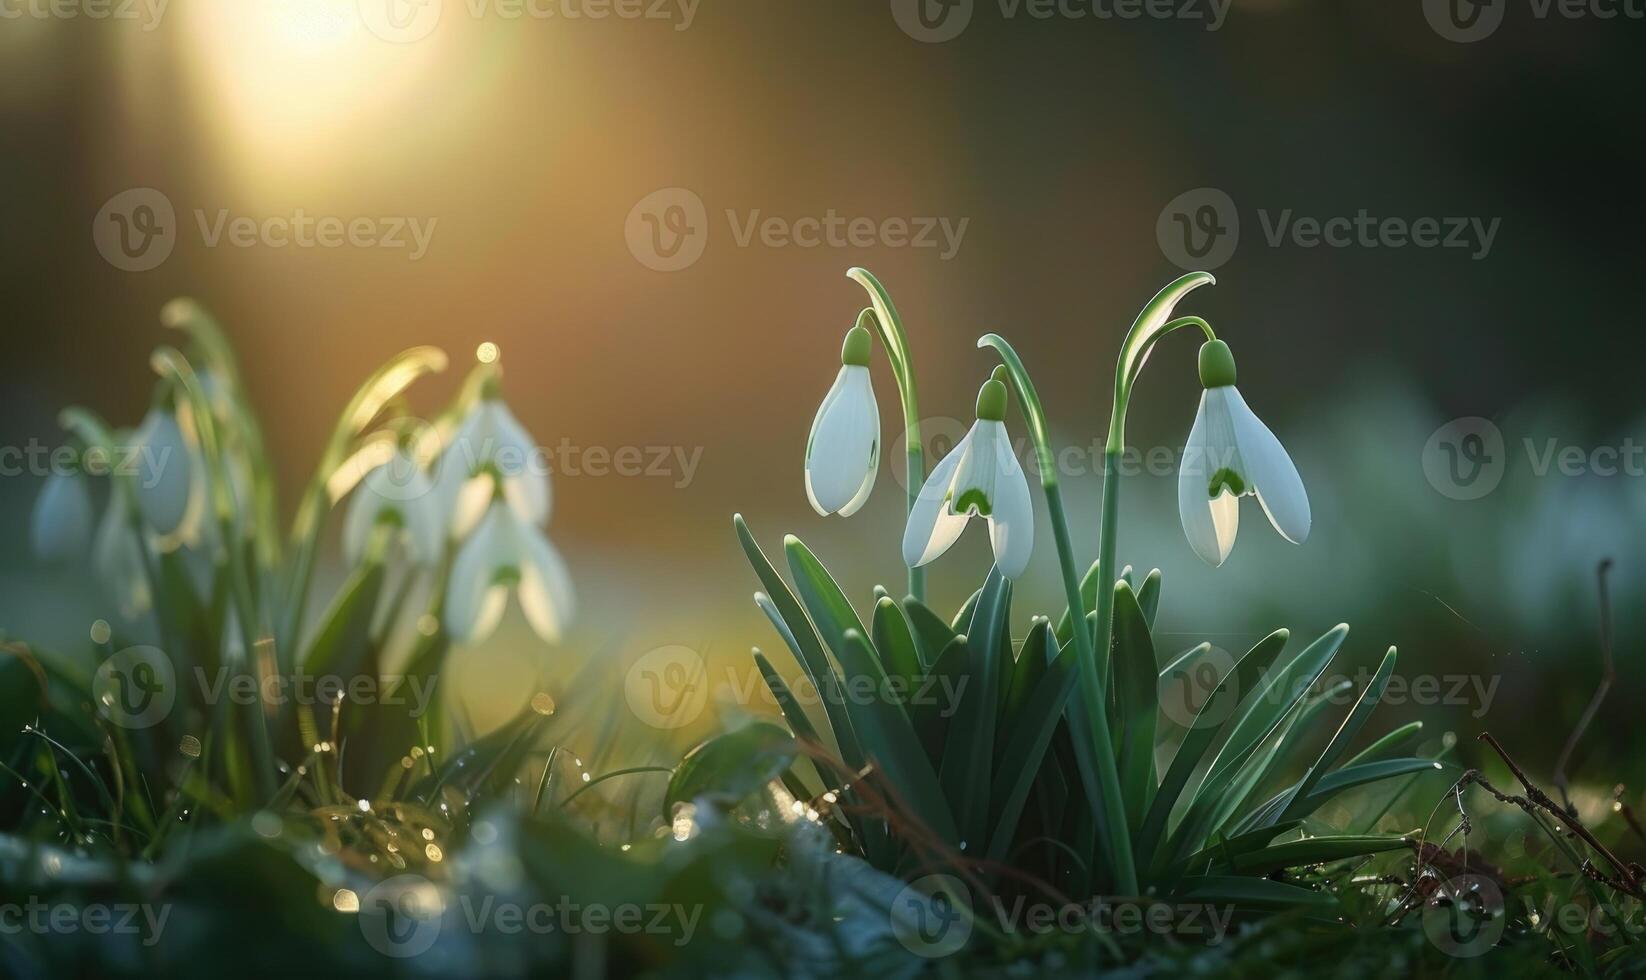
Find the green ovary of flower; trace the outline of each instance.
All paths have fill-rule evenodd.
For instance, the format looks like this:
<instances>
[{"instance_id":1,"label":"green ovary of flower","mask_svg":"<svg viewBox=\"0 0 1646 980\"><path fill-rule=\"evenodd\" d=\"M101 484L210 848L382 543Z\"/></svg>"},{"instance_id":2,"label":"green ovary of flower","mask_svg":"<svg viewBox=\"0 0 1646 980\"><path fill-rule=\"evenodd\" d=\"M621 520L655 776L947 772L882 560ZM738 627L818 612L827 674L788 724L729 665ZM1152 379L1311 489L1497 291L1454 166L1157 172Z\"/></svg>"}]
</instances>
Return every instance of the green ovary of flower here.
<instances>
[{"instance_id":1,"label":"green ovary of flower","mask_svg":"<svg viewBox=\"0 0 1646 980\"><path fill-rule=\"evenodd\" d=\"M1223 467L1217 470L1211 478L1208 490L1208 497L1215 500L1226 487L1227 491L1237 497L1243 495L1246 489L1245 481L1237 471L1227 467Z\"/></svg>"}]
</instances>

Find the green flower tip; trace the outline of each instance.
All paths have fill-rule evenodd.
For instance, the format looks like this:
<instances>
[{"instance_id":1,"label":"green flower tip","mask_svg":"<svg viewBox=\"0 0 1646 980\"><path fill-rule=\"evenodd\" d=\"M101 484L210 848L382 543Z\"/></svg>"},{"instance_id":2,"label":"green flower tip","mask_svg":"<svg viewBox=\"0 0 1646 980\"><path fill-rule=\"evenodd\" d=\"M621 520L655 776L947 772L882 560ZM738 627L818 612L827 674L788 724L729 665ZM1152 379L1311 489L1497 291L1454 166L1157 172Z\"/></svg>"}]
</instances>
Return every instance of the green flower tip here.
<instances>
[{"instance_id":1,"label":"green flower tip","mask_svg":"<svg viewBox=\"0 0 1646 980\"><path fill-rule=\"evenodd\" d=\"M480 399L488 401L493 401L501 398L501 382L498 373L494 371L488 371L486 375L481 382L480 391Z\"/></svg>"},{"instance_id":2,"label":"green flower tip","mask_svg":"<svg viewBox=\"0 0 1646 980\"><path fill-rule=\"evenodd\" d=\"M860 325L855 325L846 334L841 353L842 364L868 367L872 340L869 331Z\"/></svg>"},{"instance_id":3,"label":"green flower tip","mask_svg":"<svg viewBox=\"0 0 1646 980\"><path fill-rule=\"evenodd\" d=\"M1010 371L1003 363L995 367L991 374L991 379L1007 385L1010 380Z\"/></svg>"},{"instance_id":4,"label":"green flower tip","mask_svg":"<svg viewBox=\"0 0 1646 980\"><path fill-rule=\"evenodd\" d=\"M977 398L976 409L976 416L979 420L1004 421L1007 403L1007 388L1001 381L991 378L982 385Z\"/></svg>"},{"instance_id":5,"label":"green flower tip","mask_svg":"<svg viewBox=\"0 0 1646 980\"><path fill-rule=\"evenodd\" d=\"M1226 343L1221 340L1211 340L1201 346L1199 356L1199 374L1204 387L1209 388L1231 386L1236 383L1236 368L1232 353Z\"/></svg>"}]
</instances>

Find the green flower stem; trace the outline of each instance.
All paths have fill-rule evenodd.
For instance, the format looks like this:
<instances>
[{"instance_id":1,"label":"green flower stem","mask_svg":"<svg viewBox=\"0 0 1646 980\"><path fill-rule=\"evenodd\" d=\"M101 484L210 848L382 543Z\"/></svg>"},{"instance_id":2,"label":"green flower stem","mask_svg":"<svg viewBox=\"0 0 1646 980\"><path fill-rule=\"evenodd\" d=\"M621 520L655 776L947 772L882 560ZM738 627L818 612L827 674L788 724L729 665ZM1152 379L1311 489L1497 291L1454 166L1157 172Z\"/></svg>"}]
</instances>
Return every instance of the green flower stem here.
<instances>
[{"instance_id":1,"label":"green flower stem","mask_svg":"<svg viewBox=\"0 0 1646 980\"><path fill-rule=\"evenodd\" d=\"M1104 673L1099 671L1091 636L1085 625L1085 614L1068 526L1044 412L1036 390L1015 350L1001 337L990 333L979 340L979 347L995 347L1012 378L1036 448L1040 477L1052 522L1061 573L1071 613L1082 703L1087 707L1098 780L1093 807L1102 813L1101 822L1118 893L1126 895L1140 894L1107 714L1107 694ZM1099 589L1099 605L1104 604L1106 589ZM1106 529L1103 542L1110 543L1113 537ZM1112 593L1107 599L1112 608Z\"/></svg>"},{"instance_id":2,"label":"green flower stem","mask_svg":"<svg viewBox=\"0 0 1646 980\"><path fill-rule=\"evenodd\" d=\"M258 640L265 627L244 560L237 543L234 521L234 503L209 401L192 367L178 350L161 346L151 357L151 363L158 374L176 383L182 395L189 403L194 427L201 444L201 453L211 474L210 484L211 502L225 551L225 562L246 658L257 658ZM265 718L265 706L261 701L246 715L254 758L253 766L259 802L270 801L276 792L274 756ZM255 675L242 665L242 669L255 681Z\"/></svg>"},{"instance_id":3,"label":"green flower stem","mask_svg":"<svg viewBox=\"0 0 1646 980\"><path fill-rule=\"evenodd\" d=\"M920 436L920 418L912 363L906 334L900 317L883 285L867 270L854 266L846 274L868 292L873 310L863 310L856 325L877 328L890 360L898 387L904 416L907 453L907 510L912 513L925 480L924 456ZM925 572L923 568L909 568L908 585L910 595L921 602L925 600Z\"/></svg>"},{"instance_id":4,"label":"green flower stem","mask_svg":"<svg viewBox=\"0 0 1646 980\"><path fill-rule=\"evenodd\" d=\"M319 464L301 498L291 535L291 563L286 594L286 618L277 638L277 655L285 668L297 665L309 585L327 503L326 486L336 469L345 462L355 439L361 434L385 406L421 375L444 370L448 358L439 348L423 346L401 352L382 366L358 389L336 423Z\"/></svg>"},{"instance_id":5,"label":"green flower stem","mask_svg":"<svg viewBox=\"0 0 1646 980\"><path fill-rule=\"evenodd\" d=\"M191 298L178 298L167 303L160 313L164 326L183 331L190 336L209 369L224 387L227 401L235 416L236 428L244 443L244 451L253 471L256 518L252 523L253 542L258 556L260 579L270 579L280 559L280 543L275 530L277 509L273 465L255 413L251 407L233 350L216 320Z\"/></svg>"}]
</instances>

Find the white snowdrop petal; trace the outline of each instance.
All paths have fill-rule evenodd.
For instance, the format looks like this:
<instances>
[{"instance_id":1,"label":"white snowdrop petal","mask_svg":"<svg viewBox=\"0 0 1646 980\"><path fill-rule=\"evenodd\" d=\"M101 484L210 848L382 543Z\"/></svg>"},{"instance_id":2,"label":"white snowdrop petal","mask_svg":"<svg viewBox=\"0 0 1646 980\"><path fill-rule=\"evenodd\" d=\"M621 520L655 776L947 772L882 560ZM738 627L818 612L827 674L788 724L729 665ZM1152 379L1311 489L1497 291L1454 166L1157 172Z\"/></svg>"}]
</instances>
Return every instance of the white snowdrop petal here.
<instances>
[{"instance_id":1,"label":"white snowdrop petal","mask_svg":"<svg viewBox=\"0 0 1646 980\"><path fill-rule=\"evenodd\" d=\"M552 503L549 479L544 459L536 442L499 398L487 403L496 444L493 459L511 490L517 491L517 513L532 524L541 525L548 520Z\"/></svg>"},{"instance_id":2,"label":"white snowdrop petal","mask_svg":"<svg viewBox=\"0 0 1646 980\"><path fill-rule=\"evenodd\" d=\"M114 597L122 615L130 620L152 609L152 596L149 590L140 543L128 522L117 495L112 495L98 528L93 546L93 569Z\"/></svg>"},{"instance_id":3,"label":"white snowdrop petal","mask_svg":"<svg viewBox=\"0 0 1646 980\"><path fill-rule=\"evenodd\" d=\"M878 467L879 421L878 409L867 367L844 364L815 417L808 441L805 470L808 499L819 514L852 513L866 500L865 484L870 483Z\"/></svg>"},{"instance_id":4,"label":"white snowdrop petal","mask_svg":"<svg viewBox=\"0 0 1646 980\"><path fill-rule=\"evenodd\" d=\"M342 547L345 560L351 565L358 564L364 553L368 539L381 511L382 497L368 489L369 485L365 480L350 497L345 514L342 532Z\"/></svg>"},{"instance_id":5,"label":"white snowdrop petal","mask_svg":"<svg viewBox=\"0 0 1646 980\"><path fill-rule=\"evenodd\" d=\"M574 604L574 595L570 577L563 560L545 536L532 529L522 529L525 534L525 558L520 569L519 597L522 609L535 632L546 642L557 642L571 617Z\"/></svg>"},{"instance_id":6,"label":"white snowdrop petal","mask_svg":"<svg viewBox=\"0 0 1646 980\"><path fill-rule=\"evenodd\" d=\"M146 523L160 534L172 534L178 530L187 514L194 482L189 451L175 415L169 411L152 408L133 436L137 453L135 482L138 507Z\"/></svg>"},{"instance_id":7,"label":"white snowdrop petal","mask_svg":"<svg viewBox=\"0 0 1646 980\"><path fill-rule=\"evenodd\" d=\"M997 566L1007 579L1016 579L1025 571L1032 552L1034 531L1034 520L1032 498L1026 477L1008 439L995 439L996 466L999 473L994 486L993 512L988 521L992 546Z\"/></svg>"},{"instance_id":8,"label":"white snowdrop petal","mask_svg":"<svg viewBox=\"0 0 1646 980\"><path fill-rule=\"evenodd\" d=\"M76 473L53 473L47 478L34 507L31 524L31 544L33 552L40 560L48 562L68 562L84 556L90 546L95 521L90 498L83 477Z\"/></svg>"},{"instance_id":9,"label":"white snowdrop petal","mask_svg":"<svg viewBox=\"0 0 1646 980\"><path fill-rule=\"evenodd\" d=\"M452 503L451 522L450 528L452 536L460 539L466 537L486 515L494 497L495 481L489 474L483 474L468 479L459 486Z\"/></svg>"},{"instance_id":10,"label":"white snowdrop petal","mask_svg":"<svg viewBox=\"0 0 1646 980\"><path fill-rule=\"evenodd\" d=\"M1207 444L1209 392L1203 392L1199 409L1187 440L1179 474L1179 497L1180 517L1187 541L1198 556L1213 566L1221 565L1229 552L1223 547L1208 491L1209 478L1214 469ZM1232 533L1228 543L1232 546Z\"/></svg>"},{"instance_id":11,"label":"white snowdrop petal","mask_svg":"<svg viewBox=\"0 0 1646 980\"><path fill-rule=\"evenodd\" d=\"M928 563L947 551L964 530L967 518L950 513L947 499L959 465L976 431L976 425L934 468L923 485L908 519L903 542L904 562L911 567L918 567Z\"/></svg>"},{"instance_id":12,"label":"white snowdrop petal","mask_svg":"<svg viewBox=\"0 0 1646 980\"><path fill-rule=\"evenodd\" d=\"M1229 406L1236 439L1249 483L1273 526L1284 537L1294 543L1302 543L1308 536L1311 525L1311 512L1307 494L1297 469L1277 437L1250 409L1235 388L1229 387Z\"/></svg>"},{"instance_id":13,"label":"white snowdrop petal","mask_svg":"<svg viewBox=\"0 0 1646 980\"><path fill-rule=\"evenodd\" d=\"M514 525L505 507L495 504L487 513L473 534L462 546L453 565L445 603L446 628L455 640L465 644L476 643L488 636L502 610L493 592L501 591L501 599L506 602L506 588L500 588L496 581L499 570L518 566L518 547L513 538Z\"/></svg>"}]
</instances>

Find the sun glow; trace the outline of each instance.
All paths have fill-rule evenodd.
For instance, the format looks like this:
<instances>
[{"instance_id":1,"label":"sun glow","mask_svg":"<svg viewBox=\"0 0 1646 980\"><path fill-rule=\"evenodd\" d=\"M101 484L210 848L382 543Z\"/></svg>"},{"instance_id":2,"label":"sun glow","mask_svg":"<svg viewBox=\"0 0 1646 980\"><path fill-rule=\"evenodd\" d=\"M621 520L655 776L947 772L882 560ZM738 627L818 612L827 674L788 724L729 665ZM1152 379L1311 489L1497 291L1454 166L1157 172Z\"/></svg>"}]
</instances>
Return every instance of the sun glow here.
<instances>
[{"instance_id":1,"label":"sun glow","mask_svg":"<svg viewBox=\"0 0 1646 980\"><path fill-rule=\"evenodd\" d=\"M362 20L355 0L238 0L234 3L193 4L178 11L186 20L190 65L202 75L200 89L253 165L284 168L313 157L317 149L358 125L386 121L385 112L425 76L440 42L438 32L415 44L395 45L374 35Z\"/></svg>"}]
</instances>

